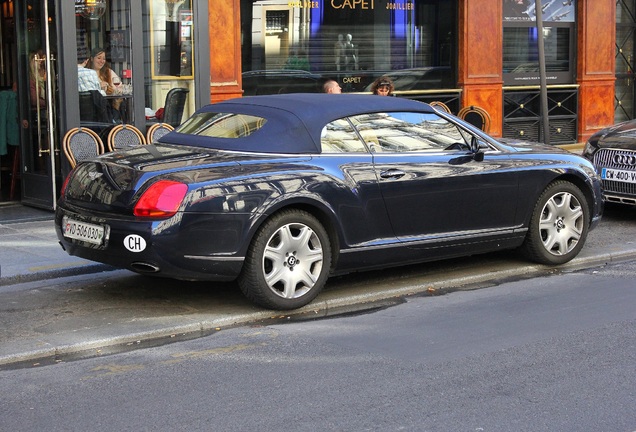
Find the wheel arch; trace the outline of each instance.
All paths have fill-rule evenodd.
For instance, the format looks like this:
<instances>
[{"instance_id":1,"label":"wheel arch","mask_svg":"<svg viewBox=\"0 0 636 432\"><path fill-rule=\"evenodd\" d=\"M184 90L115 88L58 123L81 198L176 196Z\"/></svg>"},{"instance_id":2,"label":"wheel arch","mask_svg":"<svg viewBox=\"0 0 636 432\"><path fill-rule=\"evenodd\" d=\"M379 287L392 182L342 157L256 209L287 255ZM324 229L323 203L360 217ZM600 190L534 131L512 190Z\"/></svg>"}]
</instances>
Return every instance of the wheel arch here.
<instances>
[{"instance_id":1,"label":"wheel arch","mask_svg":"<svg viewBox=\"0 0 636 432\"><path fill-rule=\"evenodd\" d=\"M541 183L534 183L532 190L525 190L531 198L524 202L528 206L525 210L522 206L518 215L525 215L520 221L524 226L528 226L532 215L532 210L542 193L554 183L560 181L565 181L571 183L579 189L586 199L590 217L590 225L593 221L594 215L602 213L602 206L599 212L599 205L598 200L602 199L600 190L595 189L600 185L595 185L593 179L578 170L563 169L553 170L546 174Z\"/></svg>"},{"instance_id":2,"label":"wheel arch","mask_svg":"<svg viewBox=\"0 0 636 432\"><path fill-rule=\"evenodd\" d=\"M342 239L342 230L333 210L326 204L320 201L307 199L301 199L299 200L287 201L279 203L261 214L255 222L250 230L249 237L250 241L246 244L247 248L258 231L264 223L275 215L285 210L292 209L302 210L315 217L327 231L330 241L332 259L331 268L335 268L339 257L339 252Z\"/></svg>"},{"instance_id":3,"label":"wheel arch","mask_svg":"<svg viewBox=\"0 0 636 432\"><path fill-rule=\"evenodd\" d=\"M589 211L590 217L590 225L593 221L593 216L597 213L595 209L596 204L595 195L592 187L586 179L581 177L581 176L571 172L567 172L559 176L552 180L549 184L551 184L557 181L567 181L573 184L582 192L585 197Z\"/></svg>"}]
</instances>

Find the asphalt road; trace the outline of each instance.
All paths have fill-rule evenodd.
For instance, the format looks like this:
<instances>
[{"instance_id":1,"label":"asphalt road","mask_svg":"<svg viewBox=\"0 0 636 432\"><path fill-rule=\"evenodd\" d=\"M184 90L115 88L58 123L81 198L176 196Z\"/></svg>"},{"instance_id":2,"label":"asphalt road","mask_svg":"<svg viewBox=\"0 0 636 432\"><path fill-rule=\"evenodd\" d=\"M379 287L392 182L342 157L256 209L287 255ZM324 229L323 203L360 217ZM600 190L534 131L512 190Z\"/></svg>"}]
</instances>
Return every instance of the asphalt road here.
<instances>
[{"instance_id":1,"label":"asphalt road","mask_svg":"<svg viewBox=\"0 0 636 432\"><path fill-rule=\"evenodd\" d=\"M636 431L636 315L635 262L579 272L547 275L475 290L457 291L441 296L410 296L401 304L366 313L315 320L276 320L228 329L198 339L141 350L35 368L0 371L0 430L29 430L64 431L72 430L163 431L401 431L591 431Z\"/></svg>"},{"instance_id":2,"label":"asphalt road","mask_svg":"<svg viewBox=\"0 0 636 432\"><path fill-rule=\"evenodd\" d=\"M140 276L126 271L115 271L17 284L0 287L0 368L16 365L49 364L85 356L94 356L204 336L221 329L267 319L285 319L289 316L314 317L328 316L348 311L364 310L400 302L406 296L417 294L436 296L459 290L467 290L496 285L508 281L603 265L609 262L636 259L636 209L624 206L608 206L604 219L596 230L592 231L582 252L572 263L556 269L532 264L510 252L471 257L381 271L356 274L331 279L323 293L310 305L296 312L282 314L257 308L244 299L234 284L191 283Z\"/></svg>"}]
</instances>

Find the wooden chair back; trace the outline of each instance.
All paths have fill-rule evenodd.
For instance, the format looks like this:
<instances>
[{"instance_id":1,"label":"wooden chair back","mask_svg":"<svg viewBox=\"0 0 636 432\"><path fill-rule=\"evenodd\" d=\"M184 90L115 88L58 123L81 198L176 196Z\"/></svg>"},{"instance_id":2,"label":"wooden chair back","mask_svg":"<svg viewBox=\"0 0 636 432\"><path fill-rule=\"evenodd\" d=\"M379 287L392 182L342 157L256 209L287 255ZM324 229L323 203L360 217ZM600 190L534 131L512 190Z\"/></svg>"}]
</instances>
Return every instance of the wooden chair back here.
<instances>
[{"instance_id":1,"label":"wooden chair back","mask_svg":"<svg viewBox=\"0 0 636 432\"><path fill-rule=\"evenodd\" d=\"M85 160L91 159L99 155L104 153L104 148L103 143L99 135L90 129L85 127L81 127L71 129L66 133L63 139L63 151L72 168L76 166L78 162Z\"/></svg>"},{"instance_id":2,"label":"wooden chair back","mask_svg":"<svg viewBox=\"0 0 636 432\"><path fill-rule=\"evenodd\" d=\"M108 135L107 142L109 151L113 151L146 144L146 139L140 130L133 125L127 124L121 124L112 128Z\"/></svg>"},{"instance_id":3,"label":"wooden chair back","mask_svg":"<svg viewBox=\"0 0 636 432\"><path fill-rule=\"evenodd\" d=\"M467 107L462 108L457 115L458 117L488 133L490 129L491 118L487 111L482 108L478 106L471 105Z\"/></svg>"},{"instance_id":4,"label":"wooden chair back","mask_svg":"<svg viewBox=\"0 0 636 432\"><path fill-rule=\"evenodd\" d=\"M153 143L157 141L162 137L175 129L170 124L164 123L153 123L148 129L146 135L146 142L149 144Z\"/></svg>"},{"instance_id":5,"label":"wooden chair back","mask_svg":"<svg viewBox=\"0 0 636 432\"><path fill-rule=\"evenodd\" d=\"M447 113L451 113L451 111L449 107L444 103L440 101L433 101L428 104L436 109L438 109Z\"/></svg>"}]
</instances>

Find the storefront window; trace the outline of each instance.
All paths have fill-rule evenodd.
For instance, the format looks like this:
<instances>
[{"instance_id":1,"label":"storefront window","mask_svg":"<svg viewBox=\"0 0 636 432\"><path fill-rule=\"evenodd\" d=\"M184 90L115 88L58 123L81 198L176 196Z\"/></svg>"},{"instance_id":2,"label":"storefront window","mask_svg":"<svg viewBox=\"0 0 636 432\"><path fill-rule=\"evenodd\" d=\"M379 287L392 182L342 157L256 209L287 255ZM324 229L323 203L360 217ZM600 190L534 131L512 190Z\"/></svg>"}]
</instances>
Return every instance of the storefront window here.
<instances>
[{"instance_id":1,"label":"storefront window","mask_svg":"<svg viewBox=\"0 0 636 432\"><path fill-rule=\"evenodd\" d=\"M538 31L536 25L535 3L522 0L504 0L503 51L503 74L505 83L511 85L536 85L540 82L539 72ZM546 76L548 84L568 84L573 82L575 69L574 58L575 22L575 1L567 2L550 2L545 4L542 13L543 23L543 36L545 51Z\"/></svg>"},{"instance_id":2,"label":"storefront window","mask_svg":"<svg viewBox=\"0 0 636 432\"><path fill-rule=\"evenodd\" d=\"M342 0L317 1L261 0L241 0L243 87L246 95L297 92L320 92L322 83L328 78L337 79L345 92L369 92L371 83L380 76L388 75L396 81L395 93L411 91L452 88L456 86L455 70L457 15L456 1L440 0L399 0L387 2L368 0L357 2ZM406 74L410 77L407 81L399 78Z\"/></svg>"},{"instance_id":3,"label":"storefront window","mask_svg":"<svg viewBox=\"0 0 636 432\"><path fill-rule=\"evenodd\" d=\"M148 122L166 122L175 127L195 111L194 84L195 58L194 45L194 21L192 0L144 0L143 7L145 36L144 43L145 83L145 99L146 117ZM172 89L183 89L178 91Z\"/></svg>"},{"instance_id":4,"label":"storefront window","mask_svg":"<svg viewBox=\"0 0 636 432\"><path fill-rule=\"evenodd\" d=\"M131 41L130 30L131 26L130 9L130 0L76 0L76 30L79 102L80 106L80 124L90 127L104 137L113 124L133 123L134 103L132 95Z\"/></svg>"}]
</instances>

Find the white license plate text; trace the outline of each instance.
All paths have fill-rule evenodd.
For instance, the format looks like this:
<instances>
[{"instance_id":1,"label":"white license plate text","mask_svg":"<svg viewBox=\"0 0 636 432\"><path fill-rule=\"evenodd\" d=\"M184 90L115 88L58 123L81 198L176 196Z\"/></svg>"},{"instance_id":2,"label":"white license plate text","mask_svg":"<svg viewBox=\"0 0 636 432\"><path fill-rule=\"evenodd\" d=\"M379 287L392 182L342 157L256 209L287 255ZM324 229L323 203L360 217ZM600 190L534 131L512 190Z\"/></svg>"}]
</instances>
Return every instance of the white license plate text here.
<instances>
[{"instance_id":1,"label":"white license plate text","mask_svg":"<svg viewBox=\"0 0 636 432\"><path fill-rule=\"evenodd\" d=\"M91 224L70 219L65 217L63 221L64 236L70 238L87 242L93 244L102 245L104 234L104 227L100 225Z\"/></svg>"}]
</instances>

